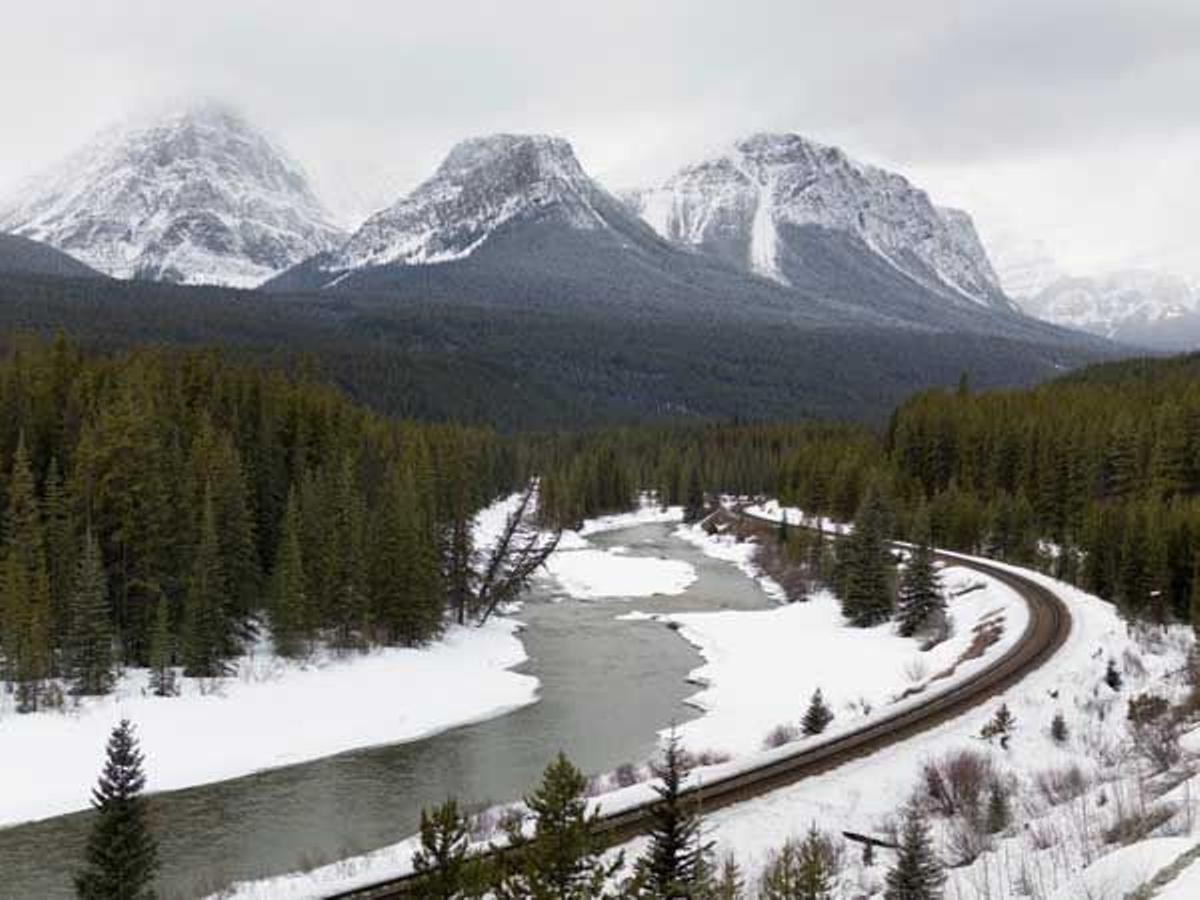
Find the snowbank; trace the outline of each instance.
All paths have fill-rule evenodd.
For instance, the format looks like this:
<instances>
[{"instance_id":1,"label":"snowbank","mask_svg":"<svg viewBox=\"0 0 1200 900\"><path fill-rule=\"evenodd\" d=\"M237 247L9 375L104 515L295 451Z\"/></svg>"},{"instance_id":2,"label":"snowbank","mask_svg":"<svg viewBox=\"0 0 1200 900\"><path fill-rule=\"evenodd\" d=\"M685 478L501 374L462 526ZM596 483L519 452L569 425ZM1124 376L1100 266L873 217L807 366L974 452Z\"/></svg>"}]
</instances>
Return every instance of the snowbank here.
<instances>
[{"instance_id":1,"label":"snowbank","mask_svg":"<svg viewBox=\"0 0 1200 900\"><path fill-rule=\"evenodd\" d=\"M589 600L606 598L643 597L658 595L677 595L682 593L698 578L694 567L685 561L629 554L623 547L602 549L587 538L592 535L647 524L672 523L682 521L682 507L663 509L643 497L642 505L635 511L588 520L578 531L565 531L556 551L546 563L546 573L566 593L576 599Z\"/></svg>"},{"instance_id":2,"label":"snowbank","mask_svg":"<svg viewBox=\"0 0 1200 900\"><path fill-rule=\"evenodd\" d=\"M676 536L697 547L709 557L732 563L748 577L755 580L766 595L779 602L786 602L786 595L782 587L773 579L763 574L754 561L755 550L759 546L756 542L745 540L739 541L733 534L710 534L700 525L681 525L675 532Z\"/></svg>"},{"instance_id":3,"label":"snowbank","mask_svg":"<svg viewBox=\"0 0 1200 900\"><path fill-rule=\"evenodd\" d=\"M87 807L110 730L123 717L135 722L147 761L149 791L171 790L230 778L373 745L415 740L450 728L502 714L536 700L538 680L509 670L526 659L515 621L496 619L481 628L451 628L442 641L421 649L388 649L300 666L263 654L240 659L237 677L211 682L183 678L181 697L159 699L149 692L147 670L128 670L112 695L86 700L66 713L8 714L0 720L0 825L48 817ZM433 703L428 686L441 686Z\"/></svg>"},{"instance_id":4,"label":"snowbank","mask_svg":"<svg viewBox=\"0 0 1200 900\"><path fill-rule=\"evenodd\" d=\"M1186 838L1168 837L1150 839L1117 849L1088 866L1049 896L1049 900L1122 900L1150 879L1159 871L1192 847L1193 841ZM1176 894L1175 900L1195 900L1200 894L1195 892ZM1164 898L1172 895L1167 893L1158 895Z\"/></svg>"},{"instance_id":5,"label":"snowbank","mask_svg":"<svg viewBox=\"0 0 1200 900\"><path fill-rule=\"evenodd\" d=\"M838 600L825 590L806 601L769 610L663 615L654 618L672 623L706 660L690 677L705 688L688 700L706 714L678 728L686 745L694 749L716 750L740 756L760 750L768 733L777 726L797 724L814 690L819 688L836 717L825 736L863 726L867 716L886 715L904 706L926 702L931 692L940 692L989 664L1018 640L1029 622L1027 608L1017 593L993 579L986 579L966 569L951 568L943 576L951 594L970 585L984 586L949 602L955 630L950 638L925 653L914 639L899 637L892 622L866 629L850 627L842 615ZM1004 632L979 657L962 661L985 622Z\"/></svg>"}]
</instances>

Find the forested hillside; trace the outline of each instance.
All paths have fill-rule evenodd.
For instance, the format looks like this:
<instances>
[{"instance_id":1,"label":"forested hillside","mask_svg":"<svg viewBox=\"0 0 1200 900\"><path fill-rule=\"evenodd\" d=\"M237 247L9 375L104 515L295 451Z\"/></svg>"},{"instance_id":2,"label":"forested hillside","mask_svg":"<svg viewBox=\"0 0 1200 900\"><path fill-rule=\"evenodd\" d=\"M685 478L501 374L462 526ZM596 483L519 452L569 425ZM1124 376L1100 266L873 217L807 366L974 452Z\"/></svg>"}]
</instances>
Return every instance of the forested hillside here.
<instances>
[{"instance_id":1,"label":"forested hillside","mask_svg":"<svg viewBox=\"0 0 1200 900\"><path fill-rule=\"evenodd\" d=\"M153 667L156 689L168 694L174 665L195 676L221 675L230 659L267 626L280 654L300 656L319 642L345 648L424 642L442 629L445 597L442 575L457 549L448 544L478 507L515 482L510 456L490 431L456 426L393 423L347 401L340 393L311 380L232 365L217 353L144 350L108 356L84 356L77 346L61 338L51 343L20 339L0 365L0 508L4 508L0 625L6 679L17 684L21 709L57 702L63 686L80 694L105 693L119 664Z\"/></svg>"},{"instance_id":2,"label":"forested hillside","mask_svg":"<svg viewBox=\"0 0 1200 900\"><path fill-rule=\"evenodd\" d=\"M434 291L404 297L334 292L294 295L133 282L0 276L0 335L17 328L50 336L59 329L89 347L108 349L164 344L188 347L221 346L236 360L294 367L303 358L322 379L341 388L352 399L392 417L487 424L503 431L659 422L719 420L786 421L815 418L883 423L893 407L917 389L953 384L965 370L975 384L987 387L1027 385L1073 367L1119 354L1122 349L1096 340L1080 344L897 327L804 327L789 320L749 317L732 294L723 314L658 309L648 296L618 312L554 292L536 306L507 306Z\"/></svg>"},{"instance_id":3,"label":"forested hillside","mask_svg":"<svg viewBox=\"0 0 1200 900\"><path fill-rule=\"evenodd\" d=\"M869 488L875 486L900 534L909 533L925 509L937 545L1039 566L1122 605L1127 611L1159 620L1192 618L1194 598L1200 591L1200 374L1194 357L1101 365L1032 390L984 392L937 390L916 395L896 409L886 429L878 432L846 426L758 426L714 425L681 429L613 431L543 442L546 511L553 519L568 522L621 505L631 485L655 486L668 501L693 505L717 492L770 494L810 512L849 522L858 513Z\"/></svg>"}]
</instances>

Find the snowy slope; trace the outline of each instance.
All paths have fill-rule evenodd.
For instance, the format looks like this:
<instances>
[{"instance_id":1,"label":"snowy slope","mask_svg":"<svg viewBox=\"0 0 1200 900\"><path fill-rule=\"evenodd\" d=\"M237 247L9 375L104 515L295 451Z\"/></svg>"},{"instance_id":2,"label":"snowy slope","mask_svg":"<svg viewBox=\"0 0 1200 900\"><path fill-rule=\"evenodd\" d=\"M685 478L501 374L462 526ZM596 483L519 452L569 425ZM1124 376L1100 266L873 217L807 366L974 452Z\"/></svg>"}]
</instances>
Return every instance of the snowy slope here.
<instances>
[{"instance_id":1,"label":"snowy slope","mask_svg":"<svg viewBox=\"0 0 1200 900\"><path fill-rule=\"evenodd\" d=\"M801 269L818 264L806 258L796 230L814 227L847 235L919 284L955 302L971 303L1007 310L1011 308L967 213L936 208L925 193L900 175L853 161L836 147L824 146L793 134L760 134L741 140L720 156L690 165L658 187L626 193L626 200L655 230L668 239L712 253L776 281L792 284Z\"/></svg>"},{"instance_id":2,"label":"snowy slope","mask_svg":"<svg viewBox=\"0 0 1200 900\"><path fill-rule=\"evenodd\" d=\"M1117 339L1132 339L1157 327L1168 329L1200 312L1200 287L1174 275L1146 270L1130 270L1092 277L1065 277L1053 282L1034 294L1019 300L1027 312L1045 320Z\"/></svg>"},{"instance_id":3,"label":"snowy slope","mask_svg":"<svg viewBox=\"0 0 1200 900\"><path fill-rule=\"evenodd\" d=\"M115 277L250 287L305 258L334 246L342 236L312 191L301 168L237 114L218 105L203 104L113 128L55 168L29 182L17 195L0 203L0 229L48 243Z\"/></svg>"},{"instance_id":4,"label":"snowy slope","mask_svg":"<svg viewBox=\"0 0 1200 900\"><path fill-rule=\"evenodd\" d=\"M608 223L595 204L600 190L582 170L568 141L550 136L502 134L465 140L454 147L433 176L400 201L368 219L325 266L334 271L395 264L427 264L461 259L471 254L506 223L547 209L558 222L572 229L593 230L605 228Z\"/></svg>"}]
</instances>

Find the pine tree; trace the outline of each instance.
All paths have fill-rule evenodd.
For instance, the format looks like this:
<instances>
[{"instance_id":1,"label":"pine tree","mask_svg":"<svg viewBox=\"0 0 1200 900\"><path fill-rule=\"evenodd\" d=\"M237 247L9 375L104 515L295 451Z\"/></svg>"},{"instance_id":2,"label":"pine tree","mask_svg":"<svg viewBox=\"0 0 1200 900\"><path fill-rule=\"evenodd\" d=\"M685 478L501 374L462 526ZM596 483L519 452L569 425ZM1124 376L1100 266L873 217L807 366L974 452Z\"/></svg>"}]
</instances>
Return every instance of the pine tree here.
<instances>
[{"instance_id":1,"label":"pine tree","mask_svg":"<svg viewBox=\"0 0 1200 900\"><path fill-rule=\"evenodd\" d=\"M170 602L164 597L158 601L151 641L149 661L150 665L150 687L155 696L164 697L176 696L178 688L175 670L174 638L171 627Z\"/></svg>"},{"instance_id":2,"label":"pine tree","mask_svg":"<svg viewBox=\"0 0 1200 900\"><path fill-rule=\"evenodd\" d=\"M422 808L419 833L421 847L413 854L413 871L422 877L419 888L419 896L428 900L456 900L477 895L480 882L478 867L469 857L469 820L459 810L457 803L452 799L431 811Z\"/></svg>"},{"instance_id":3,"label":"pine tree","mask_svg":"<svg viewBox=\"0 0 1200 900\"><path fill-rule=\"evenodd\" d=\"M802 841L790 840L771 855L760 879L758 897L762 900L832 900L837 863L836 853L829 839L812 827Z\"/></svg>"},{"instance_id":4,"label":"pine tree","mask_svg":"<svg viewBox=\"0 0 1200 900\"><path fill-rule=\"evenodd\" d=\"M585 794L587 778L561 753L547 768L537 791L524 799L535 820L532 838L526 838L518 823L510 824L508 837L517 850L512 859L505 859L495 890L496 900L593 900L621 896L605 887L624 865L621 856L608 865L603 861L604 844L593 832L599 813L588 815Z\"/></svg>"},{"instance_id":5,"label":"pine tree","mask_svg":"<svg viewBox=\"0 0 1200 900\"><path fill-rule=\"evenodd\" d=\"M891 616L893 605L892 564L886 541L891 520L879 489L871 487L859 508L852 533L839 544L840 594L844 616L855 626L868 627L882 623Z\"/></svg>"},{"instance_id":6,"label":"pine tree","mask_svg":"<svg viewBox=\"0 0 1200 900\"><path fill-rule=\"evenodd\" d=\"M1064 716L1061 710L1056 712L1052 720L1051 729L1051 736L1055 743L1062 745L1068 741L1069 737L1069 730Z\"/></svg>"},{"instance_id":7,"label":"pine tree","mask_svg":"<svg viewBox=\"0 0 1200 900\"><path fill-rule=\"evenodd\" d=\"M1110 658L1107 664L1104 680L1108 687L1114 691L1120 691L1123 681L1122 676L1114 660Z\"/></svg>"},{"instance_id":8,"label":"pine tree","mask_svg":"<svg viewBox=\"0 0 1200 900\"><path fill-rule=\"evenodd\" d=\"M936 856L926 823L919 808L914 804L909 806L905 812L900 844L895 865L888 872L886 878L885 900L942 900L945 877L941 865Z\"/></svg>"},{"instance_id":9,"label":"pine tree","mask_svg":"<svg viewBox=\"0 0 1200 900\"><path fill-rule=\"evenodd\" d=\"M701 521L706 516L706 505L705 494L699 464L692 464L689 469L685 500L684 521L688 523L695 523Z\"/></svg>"},{"instance_id":10,"label":"pine tree","mask_svg":"<svg viewBox=\"0 0 1200 900\"><path fill-rule=\"evenodd\" d=\"M809 705L802 720L802 730L805 736L812 736L822 733L833 720L834 715L825 702L821 689L817 688L812 695Z\"/></svg>"},{"instance_id":11,"label":"pine tree","mask_svg":"<svg viewBox=\"0 0 1200 900\"><path fill-rule=\"evenodd\" d=\"M986 823L987 831L991 834L998 834L1008 828L1011 822L1011 807L1008 794L999 783L994 783L990 791L986 815Z\"/></svg>"},{"instance_id":12,"label":"pine tree","mask_svg":"<svg viewBox=\"0 0 1200 900\"><path fill-rule=\"evenodd\" d=\"M202 504L199 543L196 549L186 594L183 651L184 674L193 677L214 678L228 673L227 661L231 640L224 613L227 608L227 594L216 530L215 513L210 492L206 490Z\"/></svg>"},{"instance_id":13,"label":"pine tree","mask_svg":"<svg viewBox=\"0 0 1200 900\"><path fill-rule=\"evenodd\" d=\"M745 894L745 881L741 870L734 855L730 853L725 856L709 890L704 900L744 900Z\"/></svg>"},{"instance_id":14,"label":"pine tree","mask_svg":"<svg viewBox=\"0 0 1200 900\"><path fill-rule=\"evenodd\" d=\"M272 576L270 602L270 619L273 644L278 655L292 658L305 655L312 630L312 615L306 586L301 546L301 521L297 495L293 489L288 496Z\"/></svg>"},{"instance_id":15,"label":"pine tree","mask_svg":"<svg viewBox=\"0 0 1200 900\"><path fill-rule=\"evenodd\" d=\"M70 600L70 627L68 647L68 669L73 693L80 695L101 695L111 690L114 681L113 660L113 641L109 613L106 575L98 542L89 527L84 540L83 552L79 559L75 581Z\"/></svg>"},{"instance_id":16,"label":"pine tree","mask_svg":"<svg viewBox=\"0 0 1200 900\"><path fill-rule=\"evenodd\" d=\"M683 789L690 767L677 735L672 731L663 748L661 761L653 766L654 775L662 782L654 786L659 799L652 812L652 823L649 832L650 843L645 854L637 863L636 876L640 896L665 900L690 897L697 892L706 860L713 846L703 841L701 820L696 808L683 799Z\"/></svg>"},{"instance_id":17,"label":"pine tree","mask_svg":"<svg viewBox=\"0 0 1200 900\"><path fill-rule=\"evenodd\" d=\"M158 868L157 846L148 824L144 798L140 795L145 787L144 760L131 723L124 719L114 730L108 742L106 763L92 796L95 818L86 851L86 865L75 877L76 891L81 900L153 900L155 876Z\"/></svg>"},{"instance_id":18,"label":"pine tree","mask_svg":"<svg viewBox=\"0 0 1200 900\"><path fill-rule=\"evenodd\" d=\"M936 615L945 613L946 603L939 575L933 561L928 514L924 507L919 514L914 537L915 543L900 582L897 607L900 636L912 637Z\"/></svg>"},{"instance_id":19,"label":"pine tree","mask_svg":"<svg viewBox=\"0 0 1200 900\"><path fill-rule=\"evenodd\" d=\"M44 531L51 600L51 639L55 646L65 646L69 641L71 596L75 583L75 562L80 552L75 537L69 502L59 467L57 457L53 457L46 477L43 504Z\"/></svg>"}]
</instances>

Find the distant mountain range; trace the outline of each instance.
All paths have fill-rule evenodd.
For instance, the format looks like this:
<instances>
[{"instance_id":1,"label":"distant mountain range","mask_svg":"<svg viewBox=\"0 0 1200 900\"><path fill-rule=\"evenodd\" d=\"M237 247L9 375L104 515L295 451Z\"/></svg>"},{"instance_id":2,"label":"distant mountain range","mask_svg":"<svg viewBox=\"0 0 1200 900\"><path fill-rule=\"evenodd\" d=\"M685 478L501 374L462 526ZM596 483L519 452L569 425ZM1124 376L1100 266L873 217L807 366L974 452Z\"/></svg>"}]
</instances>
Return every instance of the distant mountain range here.
<instances>
[{"instance_id":1,"label":"distant mountain range","mask_svg":"<svg viewBox=\"0 0 1200 900\"><path fill-rule=\"evenodd\" d=\"M426 181L346 234L336 228L299 167L236 113L208 104L114 130L0 206L0 226L28 262L9 268L0 245L0 328L65 329L107 345L159 340L231 346L246 354L309 353L327 361L335 380L354 395L396 414L489 421L508 428L678 417L876 418L917 388L955 383L965 371L979 387L1026 384L1088 362L1128 352L1105 340L1028 317L1009 300L967 213L940 207L903 176L853 161L840 150L788 134L752 136L652 187L614 195L584 171L568 141L545 135L496 134L459 142ZM82 281L91 268L114 278Z\"/></svg>"},{"instance_id":2,"label":"distant mountain range","mask_svg":"<svg viewBox=\"0 0 1200 900\"><path fill-rule=\"evenodd\" d=\"M992 239L991 248L1004 288L1027 313L1049 322L1099 335L1123 343L1165 350L1193 349L1200 345L1200 280L1150 268L1129 268L1094 274L1072 274L1059 263L1044 243L1008 233Z\"/></svg>"},{"instance_id":3,"label":"distant mountain range","mask_svg":"<svg viewBox=\"0 0 1200 900\"><path fill-rule=\"evenodd\" d=\"M119 278L252 287L307 257L337 245L344 238L314 194L301 168L238 114L217 104L202 104L111 129L66 160L28 183L17 195L0 202L0 230L50 244L102 272Z\"/></svg>"}]
</instances>

